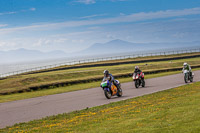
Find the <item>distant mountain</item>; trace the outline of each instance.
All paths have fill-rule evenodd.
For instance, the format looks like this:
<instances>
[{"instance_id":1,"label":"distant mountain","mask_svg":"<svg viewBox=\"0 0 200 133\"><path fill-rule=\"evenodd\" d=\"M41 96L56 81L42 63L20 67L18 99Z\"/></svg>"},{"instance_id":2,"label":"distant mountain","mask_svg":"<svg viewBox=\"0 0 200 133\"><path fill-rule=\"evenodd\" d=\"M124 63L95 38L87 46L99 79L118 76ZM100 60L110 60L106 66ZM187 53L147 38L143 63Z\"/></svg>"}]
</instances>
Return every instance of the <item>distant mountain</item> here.
<instances>
[{"instance_id":1,"label":"distant mountain","mask_svg":"<svg viewBox=\"0 0 200 133\"><path fill-rule=\"evenodd\" d=\"M49 52L43 52L36 50L21 49L6 51L0 51L0 63L9 63L29 61L38 60L48 60L64 58L64 57L77 58L92 58L90 57L95 58L109 56L115 56L125 54L139 54L147 52L159 52L169 50L174 50L187 49L196 48L196 47L200 48L200 42L196 41L197 42L187 42L161 43L134 43L121 40L117 39L118 40L113 40L106 43L98 43L94 44L90 47L82 51L77 52L68 54L62 51L58 50L53 51Z\"/></svg>"},{"instance_id":2,"label":"distant mountain","mask_svg":"<svg viewBox=\"0 0 200 133\"><path fill-rule=\"evenodd\" d=\"M45 54L49 56L50 54L50 57L57 57L55 58L60 57L66 57L68 54L63 51L59 50L54 50L56 51L53 51L45 53Z\"/></svg>"},{"instance_id":3,"label":"distant mountain","mask_svg":"<svg viewBox=\"0 0 200 133\"><path fill-rule=\"evenodd\" d=\"M21 48L21 49L6 51L0 51L0 58L1 62L7 62L5 63L14 62L29 61L36 60L53 59L65 57L68 55L65 52L57 50L57 51L46 52L42 52L37 50L29 50Z\"/></svg>"},{"instance_id":4,"label":"distant mountain","mask_svg":"<svg viewBox=\"0 0 200 133\"><path fill-rule=\"evenodd\" d=\"M76 54L83 55L94 55L107 54L114 53L112 54L121 53L126 53L133 52L153 50L168 49L175 49L182 48L191 47L200 46L200 42L183 42L165 43L134 43L121 40L117 39L118 40L113 40L109 42L105 43L98 43L94 44L90 47Z\"/></svg>"},{"instance_id":5,"label":"distant mountain","mask_svg":"<svg viewBox=\"0 0 200 133\"><path fill-rule=\"evenodd\" d=\"M112 41L105 43L97 43L93 45L87 49L84 50L79 53L84 54L101 54L116 53L122 52L133 51L137 49L138 48L140 48L136 45L138 44L133 43L120 40L112 40Z\"/></svg>"}]
</instances>

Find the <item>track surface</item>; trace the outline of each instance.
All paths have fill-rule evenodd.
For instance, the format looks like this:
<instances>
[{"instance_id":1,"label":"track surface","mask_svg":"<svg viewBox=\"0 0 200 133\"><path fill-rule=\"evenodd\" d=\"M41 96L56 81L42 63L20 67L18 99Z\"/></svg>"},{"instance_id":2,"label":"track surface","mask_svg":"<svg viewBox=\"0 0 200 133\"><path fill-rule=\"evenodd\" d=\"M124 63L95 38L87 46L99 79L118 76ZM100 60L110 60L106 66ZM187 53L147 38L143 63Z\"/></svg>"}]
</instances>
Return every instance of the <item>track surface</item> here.
<instances>
[{"instance_id":1,"label":"track surface","mask_svg":"<svg viewBox=\"0 0 200 133\"><path fill-rule=\"evenodd\" d=\"M16 101L4 103L0 103L0 128L3 128L7 126L11 126L17 123L23 122L27 122L31 120L40 119L44 117L73 111L78 110L84 109L88 107L92 107L110 103L131 98L148 94L180 86L185 84L183 78L183 73L167 76L157 78L147 79L146 82L146 87L144 88L135 89L133 82L125 83L122 84L123 93L123 97L114 97L109 100L105 98L103 90L100 87L77 91L59 94L39 97L35 98L28 99ZM200 81L200 71L195 71L195 76L194 81Z\"/></svg>"}]
</instances>

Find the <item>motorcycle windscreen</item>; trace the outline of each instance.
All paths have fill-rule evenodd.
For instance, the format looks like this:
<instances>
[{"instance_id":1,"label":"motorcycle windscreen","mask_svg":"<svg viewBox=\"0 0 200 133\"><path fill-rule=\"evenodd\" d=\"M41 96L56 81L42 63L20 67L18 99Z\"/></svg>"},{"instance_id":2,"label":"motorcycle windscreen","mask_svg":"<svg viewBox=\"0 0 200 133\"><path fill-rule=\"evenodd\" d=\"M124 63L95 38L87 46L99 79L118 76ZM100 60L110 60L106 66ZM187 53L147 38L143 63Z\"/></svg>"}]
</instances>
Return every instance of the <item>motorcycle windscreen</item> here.
<instances>
[{"instance_id":1,"label":"motorcycle windscreen","mask_svg":"<svg viewBox=\"0 0 200 133\"><path fill-rule=\"evenodd\" d=\"M107 87L108 85L107 80L106 82L102 82L101 85L103 87Z\"/></svg>"},{"instance_id":2,"label":"motorcycle windscreen","mask_svg":"<svg viewBox=\"0 0 200 133\"><path fill-rule=\"evenodd\" d=\"M184 70L183 73L188 73L189 71L188 70Z\"/></svg>"}]
</instances>

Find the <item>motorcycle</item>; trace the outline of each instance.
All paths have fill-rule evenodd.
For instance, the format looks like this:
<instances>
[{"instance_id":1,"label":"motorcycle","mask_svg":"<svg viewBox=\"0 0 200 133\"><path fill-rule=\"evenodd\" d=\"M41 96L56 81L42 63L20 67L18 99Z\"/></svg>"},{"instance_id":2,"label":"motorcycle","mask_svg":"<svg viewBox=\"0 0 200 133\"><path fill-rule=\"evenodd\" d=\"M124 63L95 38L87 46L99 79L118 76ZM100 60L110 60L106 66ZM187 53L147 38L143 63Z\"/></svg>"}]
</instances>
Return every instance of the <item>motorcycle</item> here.
<instances>
[{"instance_id":1,"label":"motorcycle","mask_svg":"<svg viewBox=\"0 0 200 133\"><path fill-rule=\"evenodd\" d=\"M113 96L118 95L116 96L121 97L122 95L122 91L120 83L117 79L116 82L119 87L119 91L117 88L113 83L108 80L104 80L103 82L102 80L101 86L104 91L104 93L107 99L109 99ZM111 87L108 86L111 84Z\"/></svg>"},{"instance_id":2,"label":"motorcycle","mask_svg":"<svg viewBox=\"0 0 200 133\"><path fill-rule=\"evenodd\" d=\"M194 74L193 72L191 76L190 73L188 70L183 70L184 75L184 79L185 83L186 83L190 82L188 81L193 82Z\"/></svg>"},{"instance_id":3,"label":"motorcycle","mask_svg":"<svg viewBox=\"0 0 200 133\"><path fill-rule=\"evenodd\" d=\"M133 80L135 83L135 87L138 88L140 86L145 87L144 73L140 72L142 73L134 73L133 76Z\"/></svg>"}]
</instances>

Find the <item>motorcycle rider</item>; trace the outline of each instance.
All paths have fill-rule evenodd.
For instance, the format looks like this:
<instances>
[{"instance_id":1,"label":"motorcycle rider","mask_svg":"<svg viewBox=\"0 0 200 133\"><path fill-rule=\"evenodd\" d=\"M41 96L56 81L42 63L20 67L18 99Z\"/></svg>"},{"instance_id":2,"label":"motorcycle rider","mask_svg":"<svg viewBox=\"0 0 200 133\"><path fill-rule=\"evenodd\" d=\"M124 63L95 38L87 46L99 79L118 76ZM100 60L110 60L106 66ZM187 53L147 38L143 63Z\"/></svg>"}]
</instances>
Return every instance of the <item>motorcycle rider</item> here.
<instances>
[{"instance_id":1,"label":"motorcycle rider","mask_svg":"<svg viewBox=\"0 0 200 133\"><path fill-rule=\"evenodd\" d=\"M138 74L138 72L141 78L142 76L142 72L137 65L136 67L135 65L135 69L133 74ZM144 78L141 79L144 80Z\"/></svg>"},{"instance_id":2,"label":"motorcycle rider","mask_svg":"<svg viewBox=\"0 0 200 133\"><path fill-rule=\"evenodd\" d=\"M142 71L140 70L138 66L135 66L134 74L135 72L135 74L140 73L140 75Z\"/></svg>"},{"instance_id":3,"label":"motorcycle rider","mask_svg":"<svg viewBox=\"0 0 200 133\"><path fill-rule=\"evenodd\" d=\"M185 62L183 65L183 70L181 71L188 70L191 78L192 75L192 70L190 66L190 65Z\"/></svg>"},{"instance_id":4,"label":"motorcycle rider","mask_svg":"<svg viewBox=\"0 0 200 133\"><path fill-rule=\"evenodd\" d=\"M113 81L113 83L117 88L119 92L119 85L118 84L112 75L113 74L110 74L108 70L104 70L103 74L104 72L104 76L103 81L107 79L110 79L108 80L112 83ZM111 87L111 83L109 87L110 89Z\"/></svg>"}]
</instances>

